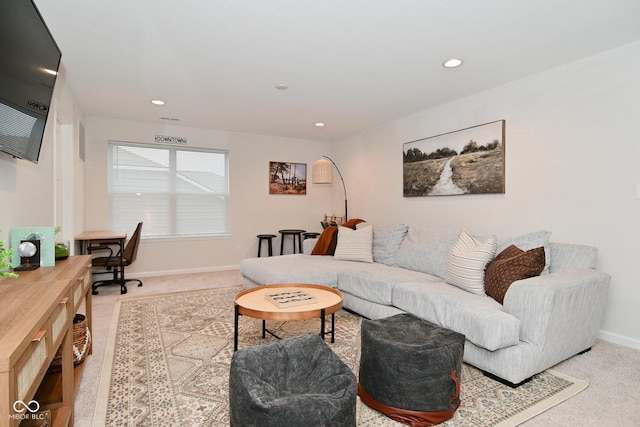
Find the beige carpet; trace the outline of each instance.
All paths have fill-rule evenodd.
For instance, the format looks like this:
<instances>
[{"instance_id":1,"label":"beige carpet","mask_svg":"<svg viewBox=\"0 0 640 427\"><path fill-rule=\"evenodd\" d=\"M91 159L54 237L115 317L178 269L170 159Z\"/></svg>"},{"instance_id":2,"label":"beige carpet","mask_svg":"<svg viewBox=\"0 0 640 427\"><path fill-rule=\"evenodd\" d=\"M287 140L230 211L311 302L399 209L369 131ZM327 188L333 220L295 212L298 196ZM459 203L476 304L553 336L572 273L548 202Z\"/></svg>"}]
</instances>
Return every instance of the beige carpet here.
<instances>
[{"instance_id":1,"label":"beige carpet","mask_svg":"<svg viewBox=\"0 0 640 427\"><path fill-rule=\"evenodd\" d=\"M94 421L94 426L117 425L145 425L228 426L227 393L228 370L233 348L233 298L240 288L228 288L175 293L144 297L122 298L117 301L107 348ZM580 392L587 386L587 382L551 371L544 372L515 390L485 377L473 367L465 365L462 376L462 406L444 426L474 426L516 425ZM357 373L360 317L341 310L336 316L336 343L330 346ZM269 322L269 327L284 337L305 332L318 332L319 320L301 322ZM240 347L269 342L260 338L260 321L246 317L240 317ZM385 426L400 425L359 403L358 426Z\"/></svg>"}]
</instances>

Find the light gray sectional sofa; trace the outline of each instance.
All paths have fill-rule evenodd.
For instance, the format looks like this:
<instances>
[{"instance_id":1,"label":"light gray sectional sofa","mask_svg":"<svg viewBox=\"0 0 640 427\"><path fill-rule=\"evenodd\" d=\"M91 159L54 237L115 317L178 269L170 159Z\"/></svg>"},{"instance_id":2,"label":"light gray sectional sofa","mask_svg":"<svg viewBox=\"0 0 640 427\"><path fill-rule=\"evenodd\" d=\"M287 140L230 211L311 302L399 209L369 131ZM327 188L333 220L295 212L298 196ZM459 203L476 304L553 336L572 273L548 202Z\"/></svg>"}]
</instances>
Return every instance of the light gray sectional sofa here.
<instances>
[{"instance_id":1,"label":"light gray sectional sofa","mask_svg":"<svg viewBox=\"0 0 640 427\"><path fill-rule=\"evenodd\" d=\"M303 254L243 259L240 265L244 288L275 283L315 283L337 288L344 293L344 307L367 318L376 319L407 312L461 333L466 337L464 361L508 383L518 384L568 358L588 349L594 344L607 299L610 275L596 270L597 248L589 246L549 242L550 232L539 231L512 238L498 238L496 255L512 243L524 250L544 246L546 262L542 275L512 282L501 304L490 296L471 293L444 281L449 253L459 236L459 231L450 231L410 228L405 225L374 226L372 247L373 263L357 262L310 254L316 240L305 240Z\"/></svg>"}]
</instances>

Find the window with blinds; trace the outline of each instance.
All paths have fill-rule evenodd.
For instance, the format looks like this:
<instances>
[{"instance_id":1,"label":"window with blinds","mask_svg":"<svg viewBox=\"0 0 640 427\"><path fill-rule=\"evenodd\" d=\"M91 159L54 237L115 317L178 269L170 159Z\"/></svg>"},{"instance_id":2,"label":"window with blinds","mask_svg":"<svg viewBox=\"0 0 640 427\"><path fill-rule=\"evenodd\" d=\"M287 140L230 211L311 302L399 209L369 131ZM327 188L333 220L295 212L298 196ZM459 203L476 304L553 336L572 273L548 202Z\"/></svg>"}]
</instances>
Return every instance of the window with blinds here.
<instances>
[{"instance_id":1,"label":"window with blinds","mask_svg":"<svg viewBox=\"0 0 640 427\"><path fill-rule=\"evenodd\" d=\"M228 152L219 150L189 149L183 147L163 146L153 146L111 141L109 145L109 199L112 230L133 230L138 222L143 221L142 236L147 237L180 237L225 235L229 233L228 206L229 197L228 172Z\"/></svg>"}]
</instances>

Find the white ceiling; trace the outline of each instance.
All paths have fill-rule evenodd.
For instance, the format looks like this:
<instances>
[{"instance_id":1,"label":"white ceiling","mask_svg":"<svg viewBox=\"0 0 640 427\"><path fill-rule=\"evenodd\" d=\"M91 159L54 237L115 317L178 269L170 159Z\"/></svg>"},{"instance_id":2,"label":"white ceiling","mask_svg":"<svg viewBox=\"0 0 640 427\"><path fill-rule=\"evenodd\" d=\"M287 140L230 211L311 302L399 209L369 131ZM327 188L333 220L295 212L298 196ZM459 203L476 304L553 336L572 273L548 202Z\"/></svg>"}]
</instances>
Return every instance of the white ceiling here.
<instances>
[{"instance_id":1,"label":"white ceiling","mask_svg":"<svg viewBox=\"0 0 640 427\"><path fill-rule=\"evenodd\" d=\"M438 105L640 39L640 0L174 0L34 0L63 53L62 62L67 82L85 114L141 121L168 123L159 117L180 118L179 125L289 137L332 141ZM440 65L451 56L464 59L463 67L447 70ZM167 101L163 107L152 106L152 98ZM283 92L273 87L282 82L290 87ZM313 126L318 121L327 123L323 129Z\"/></svg>"}]
</instances>

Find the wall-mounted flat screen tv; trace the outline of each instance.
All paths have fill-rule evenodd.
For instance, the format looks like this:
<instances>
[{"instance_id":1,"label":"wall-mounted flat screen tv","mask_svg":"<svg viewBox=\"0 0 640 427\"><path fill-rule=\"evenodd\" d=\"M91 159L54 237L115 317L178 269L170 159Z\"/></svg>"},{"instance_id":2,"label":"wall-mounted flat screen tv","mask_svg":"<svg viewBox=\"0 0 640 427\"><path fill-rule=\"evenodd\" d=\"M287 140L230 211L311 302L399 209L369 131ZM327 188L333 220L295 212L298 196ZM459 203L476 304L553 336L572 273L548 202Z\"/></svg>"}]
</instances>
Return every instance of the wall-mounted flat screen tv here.
<instances>
[{"instance_id":1,"label":"wall-mounted flat screen tv","mask_svg":"<svg viewBox=\"0 0 640 427\"><path fill-rule=\"evenodd\" d=\"M37 163L39 158L41 145L60 61L61 53L57 45L35 5L32 0L1 0L0 5L0 150L13 156Z\"/></svg>"}]
</instances>

